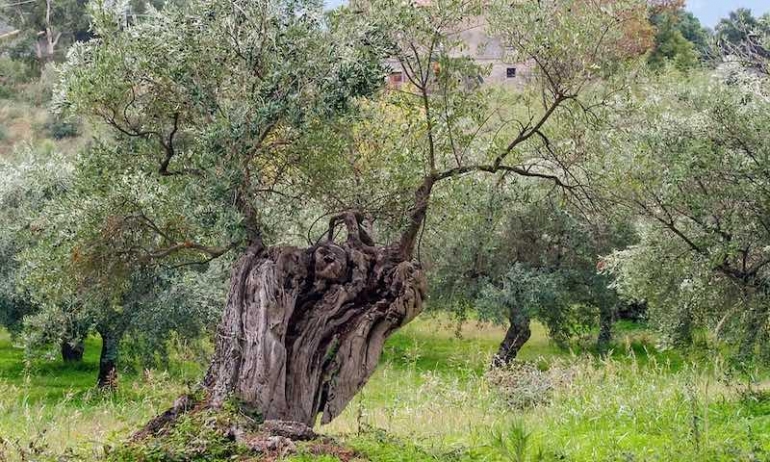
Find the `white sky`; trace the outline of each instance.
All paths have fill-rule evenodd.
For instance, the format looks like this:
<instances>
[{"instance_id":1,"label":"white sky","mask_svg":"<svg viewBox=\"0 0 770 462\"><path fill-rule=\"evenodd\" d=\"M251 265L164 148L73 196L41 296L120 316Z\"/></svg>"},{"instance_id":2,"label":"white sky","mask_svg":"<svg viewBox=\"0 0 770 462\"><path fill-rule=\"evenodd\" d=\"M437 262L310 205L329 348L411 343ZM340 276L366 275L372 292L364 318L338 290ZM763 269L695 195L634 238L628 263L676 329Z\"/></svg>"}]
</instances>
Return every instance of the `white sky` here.
<instances>
[{"instance_id":1,"label":"white sky","mask_svg":"<svg viewBox=\"0 0 770 462\"><path fill-rule=\"evenodd\" d=\"M727 16L729 12L742 7L751 9L756 17L760 16L765 13L770 12L770 0L687 0L687 8L695 14L701 21L704 25L712 28L718 23L719 19Z\"/></svg>"},{"instance_id":2,"label":"white sky","mask_svg":"<svg viewBox=\"0 0 770 462\"><path fill-rule=\"evenodd\" d=\"M718 22L720 18L726 17L729 12L741 7L749 8L754 12L755 16L760 16L765 13L770 12L770 0L688 0L687 5L688 9L698 16L705 26L713 28ZM328 7L334 7L346 1L344 0L326 0Z\"/></svg>"}]
</instances>

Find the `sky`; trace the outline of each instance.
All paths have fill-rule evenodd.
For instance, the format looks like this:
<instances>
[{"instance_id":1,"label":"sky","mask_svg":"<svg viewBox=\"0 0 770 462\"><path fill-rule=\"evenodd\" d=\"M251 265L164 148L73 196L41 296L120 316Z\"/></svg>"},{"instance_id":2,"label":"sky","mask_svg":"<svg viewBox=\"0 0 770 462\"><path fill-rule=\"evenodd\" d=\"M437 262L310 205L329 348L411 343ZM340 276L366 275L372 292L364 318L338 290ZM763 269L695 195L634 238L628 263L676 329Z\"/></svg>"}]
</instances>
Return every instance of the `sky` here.
<instances>
[{"instance_id":1,"label":"sky","mask_svg":"<svg viewBox=\"0 0 770 462\"><path fill-rule=\"evenodd\" d=\"M751 9L756 17L760 16L765 13L770 12L770 0L687 0L687 8L697 16L705 26L713 28L721 18L726 17L728 13L742 7Z\"/></svg>"},{"instance_id":2,"label":"sky","mask_svg":"<svg viewBox=\"0 0 770 462\"><path fill-rule=\"evenodd\" d=\"M752 10L755 16L760 16L765 13L770 12L770 0L687 0L687 7L691 11L698 17L705 26L713 28L721 18L726 17L729 12L741 7L748 8ZM344 2L346 0L326 0L327 5L331 7L336 6Z\"/></svg>"}]
</instances>

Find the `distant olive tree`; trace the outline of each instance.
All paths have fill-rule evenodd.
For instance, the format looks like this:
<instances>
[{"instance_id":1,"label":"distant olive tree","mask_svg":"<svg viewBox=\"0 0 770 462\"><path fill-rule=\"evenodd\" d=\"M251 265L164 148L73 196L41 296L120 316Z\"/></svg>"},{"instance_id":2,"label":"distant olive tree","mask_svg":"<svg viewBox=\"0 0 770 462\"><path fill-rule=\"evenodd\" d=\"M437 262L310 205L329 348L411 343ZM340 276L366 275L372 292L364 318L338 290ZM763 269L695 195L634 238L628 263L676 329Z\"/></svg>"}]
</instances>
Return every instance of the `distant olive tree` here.
<instances>
[{"instance_id":1,"label":"distant olive tree","mask_svg":"<svg viewBox=\"0 0 770 462\"><path fill-rule=\"evenodd\" d=\"M610 287L611 279L598 273L600 256L633 242L634 234L628 226L609 225L598 216L592 224L563 197L543 188L519 183L508 187L514 190L505 195L497 186L489 191L492 195L479 197L477 208L465 206L462 212L468 223L453 220L457 225L434 225L435 229L426 240L426 254L430 261L429 271L433 303L438 309L457 308L464 317L466 310L475 311L481 319L509 325L493 363L509 364L531 336L531 320L537 320L544 324L553 340L563 346L573 337L599 328L598 344L601 350L607 350L611 337L611 329L621 302ZM441 252L448 245L452 252ZM474 227L467 223L482 224ZM517 204L505 207L500 204Z\"/></svg>"},{"instance_id":2,"label":"distant olive tree","mask_svg":"<svg viewBox=\"0 0 770 462\"><path fill-rule=\"evenodd\" d=\"M770 57L770 12L757 19L748 8L739 8L729 14L727 18L723 18L716 27L716 35L719 51L730 60L736 60L748 67L766 74L770 74L770 69L767 64Z\"/></svg>"},{"instance_id":3,"label":"distant olive tree","mask_svg":"<svg viewBox=\"0 0 770 462\"><path fill-rule=\"evenodd\" d=\"M40 312L42 308L29 290L20 285L23 264L22 260L24 251L35 244L40 239L40 232L44 222L41 212L48 204L65 194L71 187L73 171L72 161L57 153L48 151L40 151L27 147L21 147L8 158L0 160L0 324L16 335L22 334L27 320ZM46 330L39 338L41 343L53 343L61 346L62 360L67 361L79 361L82 357L88 328L69 316L63 316L54 328Z\"/></svg>"},{"instance_id":4,"label":"distant olive tree","mask_svg":"<svg viewBox=\"0 0 770 462\"><path fill-rule=\"evenodd\" d=\"M69 187L37 207L35 225L35 239L20 246L15 257L16 273L16 290L26 294L35 311L26 314L23 325L28 346L44 345L56 338L71 339L61 331L67 326L77 329L79 345L89 332L96 332L101 340L100 364L97 383L103 389L117 386L120 350L127 347L144 367L153 366L156 358L166 362L170 338L193 340L211 332L220 314L220 300L225 294L227 271L220 265L150 265L140 261L128 267L120 258L115 261L91 258L89 252L104 252L116 245L112 222L104 228L90 228L94 222L121 205L137 200L152 200L151 194L140 198L132 194L133 183L108 184L98 175L90 178L81 176L73 180ZM80 172L101 168L93 162L104 147L98 144L85 149L67 169L54 163L51 168ZM73 239L80 238L79 244L89 242L77 233L84 230L95 233L101 239L88 249L72 245ZM119 286L110 286L111 290L85 290L91 284L100 287L108 282ZM100 201L85 200L96 190ZM141 216L130 216L128 220L143 220ZM88 279L77 279L85 274Z\"/></svg>"},{"instance_id":5,"label":"distant olive tree","mask_svg":"<svg viewBox=\"0 0 770 462\"><path fill-rule=\"evenodd\" d=\"M770 238L768 182L770 171L770 139L765 128L770 124L770 88L767 76L732 64L712 74L701 73L688 77L676 74L646 82L639 93L622 104L627 111L613 119L613 127L602 136L595 152L603 153L597 166L604 178L602 185L608 201L640 215L641 243L608 257L609 270L618 279L617 286L626 296L649 301L651 318L676 340L688 342L696 328L706 328L717 337L735 343L743 356L749 357L766 348L770 322L767 300L770 262Z\"/></svg>"}]
</instances>

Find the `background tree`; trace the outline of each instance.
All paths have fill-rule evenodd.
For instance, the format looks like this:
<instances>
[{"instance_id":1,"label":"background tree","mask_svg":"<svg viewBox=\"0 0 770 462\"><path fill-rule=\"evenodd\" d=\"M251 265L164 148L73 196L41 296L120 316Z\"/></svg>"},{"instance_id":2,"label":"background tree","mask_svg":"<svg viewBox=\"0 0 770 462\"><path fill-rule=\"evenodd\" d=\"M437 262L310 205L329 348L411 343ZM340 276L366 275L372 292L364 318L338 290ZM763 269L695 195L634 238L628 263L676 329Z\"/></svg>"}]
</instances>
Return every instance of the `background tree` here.
<instances>
[{"instance_id":1,"label":"background tree","mask_svg":"<svg viewBox=\"0 0 770 462\"><path fill-rule=\"evenodd\" d=\"M41 63L64 58L64 52L74 41L85 40L90 37L89 28L89 20L86 10L86 0L36 0L31 2L15 2L11 5L0 9L0 19L20 31L12 45L16 57L21 58L34 59Z\"/></svg>"},{"instance_id":2,"label":"background tree","mask_svg":"<svg viewBox=\"0 0 770 462\"><path fill-rule=\"evenodd\" d=\"M766 15L759 19L755 18L750 9L740 8L729 14L728 18L721 19L716 28L716 33L718 44L722 54L727 55L732 59L740 61L744 65L768 74L767 60L770 56L770 16Z\"/></svg>"},{"instance_id":3,"label":"background tree","mask_svg":"<svg viewBox=\"0 0 770 462\"><path fill-rule=\"evenodd\" d=\"M561 197L553 194L554 190L520 182L509 187L518 193L497 191L479 198L485 204L476 209L465 205L466 201L457 200L467 216L462 220L452 220L451 225L438 226L429 234L430 276L434 304L439 307L450 306L460 310L477 309L481 318L509 326L494 361L498 364L510 364L531 335L531 320L536 319L546 326L552 339L563 347L574 336L599 329L598 343L604 352L608 347L619 301L613 290L609 289L610 279L596 273L599 256L629 244L633 236L631 230L588 222ZM432 255L435 243L439 252L448 244L453 251ZM469 223L485 223L483 230Z\"/></svg>"},{"instance_id":4,"label":"background tree","mask_svg":"<svg viewBox=\"0 0 770 462\"><path fill-rule=\"evenodd\" d=\"M50 202L65 194L71 187L73 167L68 159L54 152L37 150L28 147L18 150L12 158L0 160L0 230L0 324L8 329L13 335L18 335L23 331L25 318L35 315L42 307L35 301L31 291L20 286L23 252L38 241L45 220L41 212ZM62 318L55 328L42 331L39 339L41 343L53 343L61 346L62 360L67 361L78 361L82 358L87 328L70 318Z\"/></svg>"},{"instance_id":5,"label":"background tree","mask_svg":"<svg viewBox=\"0 0 770 462\"><path fill-rule=\"evenodd\" d=\"M650 21L655 29L655 42L654 47L648 59L650 65L654 68L659 68L667 62L671 62L677 69L684 70L695 67L700 62L711 54L709 33L695 16L684 9L684 2L676 2L651 9Z\"/></svg>"},{"instance_id":6,"label":"background tree","mask_svg":"<svg viewBox=\"0 0 770 462\"><path fill-rule=\"evenodd\" d=\"M768 140L762 127L767 124L768 77L732 65L714 75L700 74L685 78L678 74L645 84L641 98L652 98L645 102L635 97L627 107L632 109L622 120L615 119L612 131L602 142L606 148L612 145L613 154L601 157L601 168L606 173L605 194L615 203L627 208L644 217L642 244L616 254L609 260L621 290L631 296L649 301L653 316L686 341L696 327L710 328L718 337L733 340L744 357L751 357L764 342L758 340L767 336L768 316L765 300L767 290L768 246L767 207Z\"/></svg>"},{"instance_id":7,"label":"background tree","mask_svg":"<svg viewBox=\"0 0 770 462\"><path fill-rule=\"evenodd\" d=\"M40 207L36 238L21 249L16 259L22 263L18 271L21 286L40 310L26 321L28 343L33 346L45 344L60 333L62 326L77 326L83 336L93 328L101 339L100 368L97 383L102 388L116 387L122 340L132 339L132 350L143 358L143 366L152 365L151 357L166 358L169 338L174 335L181 339L194 339L209 331L220 311L219 303L211 304L212 298L222 297L227 273L219 266L196 265L174 268L175 264L151 265L139 259L132 261L126 259L132 246L142 245L141 236L129 228L148 219L136 212L137 204L156 204L162 190L137 188L138 177L113 177L101 162L106 146L97 143L80 154L74 167L78 174L66 191ZM85 176L84 172L100 172Z\"/></svg>"}]
</instances>

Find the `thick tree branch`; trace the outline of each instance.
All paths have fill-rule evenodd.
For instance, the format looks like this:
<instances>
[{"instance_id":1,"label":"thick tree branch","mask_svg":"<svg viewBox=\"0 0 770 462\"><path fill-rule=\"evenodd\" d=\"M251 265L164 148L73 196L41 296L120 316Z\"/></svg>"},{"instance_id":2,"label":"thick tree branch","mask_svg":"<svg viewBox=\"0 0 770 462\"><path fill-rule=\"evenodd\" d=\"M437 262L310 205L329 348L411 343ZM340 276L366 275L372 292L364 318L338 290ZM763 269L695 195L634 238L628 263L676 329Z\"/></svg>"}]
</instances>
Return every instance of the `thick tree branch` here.
<instances>
[{"instance_id":1,"label":"thick tree branch","mask_svg":"<svg viewBox=\"0 0 770 462\"><path fill-rule=\"evenodd\" d=\"M558 186L564 189L574 189L579 187L579 185L573 185L565 183L559 176L552 174L534 171L532 166L528 167L499 165L493 164L491 165L472 165L459 167L447 170L435 176L435 181L439 181L450 178L455 177L474 172L494 173L503 172L511 172L521 176L545 179L552 181Z\"/></svg>"}]
</instances>

